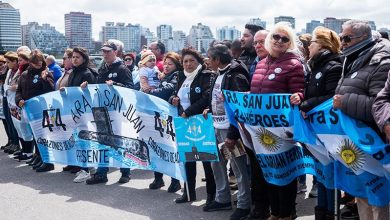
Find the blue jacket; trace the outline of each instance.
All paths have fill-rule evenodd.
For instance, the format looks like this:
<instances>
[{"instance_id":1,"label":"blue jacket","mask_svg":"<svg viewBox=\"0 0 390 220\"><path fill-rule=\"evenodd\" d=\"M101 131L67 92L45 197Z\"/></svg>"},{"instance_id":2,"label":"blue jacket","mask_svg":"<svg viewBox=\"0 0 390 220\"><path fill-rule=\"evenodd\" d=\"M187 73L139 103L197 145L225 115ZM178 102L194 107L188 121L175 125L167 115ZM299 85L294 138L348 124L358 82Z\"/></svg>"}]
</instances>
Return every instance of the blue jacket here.
<instances>
[{"instance_id":1,"label":"blue jacket","mask_svg":"<svg viewBox=\"0 0 390 220\"><path fill-rule=\"evenodd\" d=\"M60 66L56 63L54 62L48 66L50 72L52 72L54 79L54 85L56 84L57 80L61 77L63 73Z\"/></svg>"}]
</instances>

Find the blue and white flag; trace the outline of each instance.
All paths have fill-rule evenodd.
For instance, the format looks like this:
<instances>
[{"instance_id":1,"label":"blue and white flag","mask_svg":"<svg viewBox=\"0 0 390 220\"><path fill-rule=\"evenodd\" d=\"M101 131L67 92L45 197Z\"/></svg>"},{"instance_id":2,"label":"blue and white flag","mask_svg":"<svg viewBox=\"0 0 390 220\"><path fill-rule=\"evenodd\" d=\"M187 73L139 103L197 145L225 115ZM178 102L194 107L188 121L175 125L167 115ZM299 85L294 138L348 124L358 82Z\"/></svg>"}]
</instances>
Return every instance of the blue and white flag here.
<instances>
[{"instance_id":1,"label":"blue and white flag","mask_svg":"<svg viewBox=\"0 0 390 220\"><path fill-rule=\"evenodd\" d=\"M355 196L359 197L368 198L369 203L373 205L380 206L388 204L390 200L389 179L389 172L382 163L373 157L373 152L378 152L380 143L383 143L377 134L372 129L361 123L345 115L339 110L332 108L334 100L330 99L307 113L307 121L315 136L309 133L300 134L297 130L297 138L305 136L307 141L311 142L308 144L315 144L321 152L323 145L335 161L335 186ZM370 149L369 143L376 150ZM301 127L305 127L302 123ZM315 138L315 143L312 142Z\"/></svg>"},{"instance_id":2,"label":"blue and white flag","mask_svg":"<svg viewBox=\"0 0 390 220\"><path fill-rule=\"evenodd\" d=\"M297 177L304 174L315 174L319 170L313 158L310 154L294 141L293 136L295 129L299 128L295 126L297 120L301 120L301 116L298 107L294 106L290 104L289 94L251 94L228 91L224 91L227 112L230 120L234 120L238 122L238 126L245 145L253 148L255 152L266 181L278 185L285 185L290 183Z\"/></svg>"},{"instance_id":3,"label":"blue and white flag","mask_svg":"<svg viewBox=\"0 0 390 220\"><path fill-rule=\"evenodd\" d=\"M206 120L203 115L199 114L188 118L176 117L174 118L174 122L176 130L178 151L179 151L180 161L184 162L193 161L218 161L218 150L216 145L216 141L215 134L213 127L213 122L211 114L209 114Z\"/></svg>"},{"instance_id":4,"label":"blue and white flag","mask_svg":"<svg viewBox=\"0 0 390 220\"><path fill-rule=\"evenodd\" d=\"M77 87L68 87L65 92L56 91L32 98L26 102L25 107L30 123L42 157L45 162L66 164L84 167L117 167L147 169L160 172L180 180L186 180L183 162L180 164L175 140L176 136L172 119L177 116L177 109L162 99L127 88L102 84L97 85L90 85L84 89Z\"/></svg>"}]
</instances>

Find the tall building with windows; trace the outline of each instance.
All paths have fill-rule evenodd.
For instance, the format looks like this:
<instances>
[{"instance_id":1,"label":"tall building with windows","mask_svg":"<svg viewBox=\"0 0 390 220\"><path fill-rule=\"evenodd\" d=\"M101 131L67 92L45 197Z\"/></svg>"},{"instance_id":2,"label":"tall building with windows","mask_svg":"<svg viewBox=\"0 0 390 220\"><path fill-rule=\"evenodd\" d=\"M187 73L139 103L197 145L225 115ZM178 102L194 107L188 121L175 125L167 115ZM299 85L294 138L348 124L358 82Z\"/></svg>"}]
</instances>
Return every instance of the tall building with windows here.
<instances>
[{"instance_id":1,"label":"tall building with windows","mask_svg":"<svg viewBox=\"0 0 390 220\"><path fill-rule=\"evenodd\" d=\"M77 46L86 48L91 50L93 49L92 40L92 21L91 14L86 14L83 12L71 12L67 14L65 14L65 35L70 45L70 47L75 47Z\"/></svg>"},{"instance_id":2,"label":"tall building with windows","mask_svg":"<svg viewBox=\"0 0 390 220\"><path fill-rule=\"evenodd\" d=\"M22 36L27 36L26 43L25 45L33 49L39 49L43 52L49 54L57 56L62 56L65 50L69 45L64 35L56 30L55 27L51 26L48 24L44 24L41 26L36 22L29 22L27 25L22 26L23 33L22 31ZM23 32L28 30L28 33Z\"/></svg>"},{"instance_id":3,"label":"tall building with windows","mask_svg":"<svg viewBox=\"0 0 390 220\"><path fill-rule=\"evenodd\" d=\"M188 45L193 47L197 49L198 51L202 53L206 53L208 49L211 42L215 40L209 26L204 25L201 23L196 24L198 25L193 25L190 30L187 38L188 40Z\"/></svg>"},{"instance_id":4,"label":"tall building with windows","mask_svg":"<svg viewBox=\"0 0 390 220\"><path fill-rule=\"evenodd\" d=\"M16 49L20 46L22 42L21 35L20 14L18 9L13 8L9 3L4 3L0 0L0 52L1 50L8 51L16 51Z\"/></svg>"},{"instance_id":5,"label":"tall building with windows","mask_svg":"<svg viewBox=\"0 0 390 220\"><path fill-rule=\"evenodd\" d=\"M325 27L335 31L337 33L341 33L342 31L342 24L346 21L350 19L337 19L333 17L328 17L324 19L324 25Z\"/></svg>"},{"instance_id":6,"label":"tall building with windows","mask_svg":"<svg viewBox=\"0 0 390 220\"><path fill-rule=\"evenodd\" d=\"M279 17L275 17L274 20L274 24L276 24L280 22L286 22L290 23L292 28L295 29L295 18L290 16L277 16Z\"/></svg>"},{"instance_id":7,"label":"tall building with windows","mask_svg":"<svg viewBox=\"0 0 390 220\"><path fill-rule=\"evenodd\" d=\"M319 26L323 26L324 25L320 22L321 21L313 20L308 23L306 23L306 33L310 33L311 34L315 28Z\"/></svg>"},{"instance_id":8,"label":"tall building with windows","mask_svg":"<svg viewBox=\"0 0 390 220\"><path fill-rule=\"evenodd\" d=\"M169 39L173 39L173 34L172 27L173 26L164 24L162 25L157 26L157 36L158 40L162 41L164 43L167 47Z\"/></svg>"},{"instance_id":9,"label":"tall building with windows","mask_svg":"<svg viewBox=\"0 0 390 220\"><path fill-rule=\"evenodd\" d=\"M251 18L248 23L249 24L253 24L263 27L265 30L266 28L266 21L263 21L259 18Z\"/></svg>"},{"instance_id":10,"label":"tall building with windows","mask_svg":"<svg viewBox=\"0 0 390 220\"><path fill-rule=\"evenodd\" d=\"M141 31L141 27L139 24L135 25L130 24L126 25L123 23L119 22L115 24L114 22L106 22L104 27L103 25L102 30L100 34L100 39L103 43L104 42L110 39L116 39L122 41L124 45L124 51L138 52L140 51Z\"/></svg>"},{"instance_id":11,"label":"tall building with windows","mask_svg":"<svg viewBox=\"0 0 390 220\"><path fill-rule=\"evenodd\" d=\"M225 26L221 28L217 28L216 34L217 36L217 40L221 41L226 40L234 41L232 40L239 38L241 34L241 32L234 27L236 26L231 27Z\"/></svg>"},{"instance_id":12,"label":"tall building with windows","mask_svg":"<svg viewBox=\"0 0 390 220\"><path fill-rule=\"evenodd\" d=\"M142 33L140 34L144 37L145 41L142 46L147 46L151 43L157 40L157 38L155 36L154 32L151 32L149 28L142 28Z\"/></svg>"}]
</instances>

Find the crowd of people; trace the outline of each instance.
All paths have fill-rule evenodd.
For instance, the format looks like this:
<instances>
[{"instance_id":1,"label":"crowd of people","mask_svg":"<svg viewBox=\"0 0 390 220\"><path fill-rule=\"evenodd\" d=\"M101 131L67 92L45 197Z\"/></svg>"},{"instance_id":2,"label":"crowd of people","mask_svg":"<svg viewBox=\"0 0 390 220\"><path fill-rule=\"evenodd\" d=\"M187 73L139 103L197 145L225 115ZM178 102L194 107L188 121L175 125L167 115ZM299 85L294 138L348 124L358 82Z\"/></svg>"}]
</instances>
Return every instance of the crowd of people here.
<instances>
[{"instance_id":1,"label":"crowd of people","mask_svg":"<svg viewBox=\"0 0 390 220\"><path fill-rule=\"evenodd\" d=\"M223 142L226 147L235 148L240 141L240 131L230 123L226 114L222 89L256 94L277 93L290 93L290 103L299 106L303 116L324 101L333 98L333 108L339 109L348 116L366 123L386 141L390 140L390 43L387 35L373 32L366 21L350 20L343 24L341 34L324 27L318 27L310 34L296 36L290 26L284 23L278 23L270 30L264 30L261 26L247 24L241 38L234 41L212 42L205 57L193 48L183 48L181 53L167 52L164 44L159 41L152 43L138 54L125 53L123 43L117 40L109 40L102 46L103 62L98 69L91 67L87 49L77 47L64 51L62 69L56 62L53 56L45 56L38 50L31 51L26 45L0 56L0 76L4 115L2 120L9 142L0 148L6 153L13 154L16 160L25 161L37 172L46 172L54 169L54 165L43 162L33 136L27 134L22 129L29 129L29 125L15 126L12 118L24 117L17 108L23 108L25 101L33 97L55 90L63 91L65 87L78 87L85 88L88 84L103 83L134 89L159 97L177 107L179 116L186 118L194 115L212 113L217 145ZM296 218L296 194L306 191L306 179L304 175L283 186L271 184L266 181L253 150L245 146L246 154L227 161L221 156L219 162L203 162L207 196L203 211L208 212L233 209L231 189L238 190L236 207L230 220L249 219L287 220ZM317 197L317 204L313 210L316 220L334 219L341 213L335 209L335 201L346 205L341 217L351 219L374 220L389 219L389 205L382 207L370 205L366 198L356 198L346 192L338 196L333 189L328 189L314 178L310 197ZM76 174L74 181L95 184L107 182L108 167L89 168L68 165L62 169ZM184 203L196 200L196 162L185 162L185 170L187 179L182 196L176 199L175 203ZM163 174L155 172L153 182L148 186L152 191L165 186ZM127 168L121 168L120 184L130 182L131 171ZM172 178L168 191L173 194L183 188L177 179Z\"/></svg>"}]
</instances>

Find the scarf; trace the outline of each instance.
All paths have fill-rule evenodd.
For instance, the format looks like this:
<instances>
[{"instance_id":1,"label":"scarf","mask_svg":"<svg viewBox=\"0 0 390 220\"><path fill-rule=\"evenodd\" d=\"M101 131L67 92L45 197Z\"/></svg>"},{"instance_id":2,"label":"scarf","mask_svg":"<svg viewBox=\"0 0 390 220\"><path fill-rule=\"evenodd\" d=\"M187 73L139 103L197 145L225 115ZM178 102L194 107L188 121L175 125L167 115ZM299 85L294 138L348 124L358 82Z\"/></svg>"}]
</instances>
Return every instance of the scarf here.
<instances>
[{"instance_id":1,"label":"scarf","mask_svg":"<svg viewBox=\"0 0 390 220\"><path fill-rule=\"evenodd\" d=\"M192 72L188 72L185 70L184 69L184 74L188 80L190 80L194 78L195 78L195 77L199 71L202 67L202 66L200 63L197 68L193 71Z\"/></svg>"}]
</instances>

